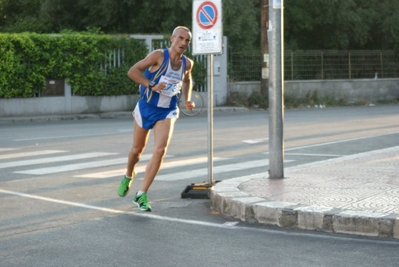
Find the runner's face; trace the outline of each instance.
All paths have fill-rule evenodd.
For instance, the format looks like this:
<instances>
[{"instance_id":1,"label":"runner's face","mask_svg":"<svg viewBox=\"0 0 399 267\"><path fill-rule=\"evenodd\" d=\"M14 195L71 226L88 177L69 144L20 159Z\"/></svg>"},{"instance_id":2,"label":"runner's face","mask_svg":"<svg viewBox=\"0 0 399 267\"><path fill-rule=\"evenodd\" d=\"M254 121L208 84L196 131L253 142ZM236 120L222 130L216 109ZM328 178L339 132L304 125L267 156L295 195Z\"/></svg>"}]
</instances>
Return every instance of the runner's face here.
<instances>
[{"instance_id":1,"label":"runner's face","mask_svg":"<svg viewBox=\"0 0 399 267\"><path fill-rule=\"evenodd\" d=\"M191 41L191 35L186 31L182 29L178 29L175 35L176 36L172 36L172 44L177 48L179 52L184 53L187 49Z\"/></svg>"}]
</instances>

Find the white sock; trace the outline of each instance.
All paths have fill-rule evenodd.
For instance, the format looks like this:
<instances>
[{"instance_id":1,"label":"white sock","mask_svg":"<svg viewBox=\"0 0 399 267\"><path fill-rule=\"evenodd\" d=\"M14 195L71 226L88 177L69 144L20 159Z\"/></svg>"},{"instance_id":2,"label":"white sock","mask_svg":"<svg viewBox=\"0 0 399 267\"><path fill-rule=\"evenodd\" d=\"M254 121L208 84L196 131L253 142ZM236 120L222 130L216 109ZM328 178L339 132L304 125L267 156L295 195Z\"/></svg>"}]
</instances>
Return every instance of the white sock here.
<instances>
[{"instance_id":1,"label":"white sock","mask_svg":"<svg viewBox=\"0 0 399 267\"><path fill-rule=\"evenodd\" d=\"M131 179L131 177L130 177L126 175L125 174L125 178Z\"/></svg>"},{"instance_id":2,"label":"white sock","mask_svg":"<svg viewBox=\"0 0 399 267\"><path fill-rule=\"evenodd\" d=\"M144 193L146 192L140 190L140 191L137 192L137 196L140 196Z\"/></svg>"}]
</instances>

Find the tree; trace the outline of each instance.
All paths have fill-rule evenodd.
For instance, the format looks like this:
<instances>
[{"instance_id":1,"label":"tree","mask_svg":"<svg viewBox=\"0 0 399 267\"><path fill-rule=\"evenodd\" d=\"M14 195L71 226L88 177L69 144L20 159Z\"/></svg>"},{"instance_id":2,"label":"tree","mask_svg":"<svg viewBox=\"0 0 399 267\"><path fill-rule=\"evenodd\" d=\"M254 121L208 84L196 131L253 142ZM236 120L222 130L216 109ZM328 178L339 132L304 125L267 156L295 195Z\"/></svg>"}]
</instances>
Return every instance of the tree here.
<instances>
[{"instance_id":1,"label":"tree","mask_svg":"<svg viewBox=\"0 0 399 267\"><path fill-rule=\"evenodd\" d=\"M192 29L192 1L182 0L157 1L156 6L153 1L130 0L19 0L0 0L0 13L4 19L0 21L0 30L8 32L19 32L28 31L42 33L59 33L66 29L74 31L83 31L88 28L98 28L105 33L111 34L122 33L139 33L170 34L174 27L181 25L186 25ZM228 36L230 46L237 50L241 50L251 48L259 43L259 16L258 12L259 0L223 0L223 20L224 34Z\"/></svg>"},{"instance_id":2,"label":"tree","mask_svg":"<svg viewBox=\"0 0 399 267\"><path fill-rule=\"evenodd\" d=\"M95 28L107 34L132 33L170 34L173 28L178 25L185 25L192 28L192 0L148 1L134 0L0 0L0 32L20 32L27 31L41 33L59 33L66 29L74 31L84 31L88 28ZM285 46L289 49L391 49L396 48L399 52L399 0L284 0L284 20ZM223 8L223 31L229 40L229 47L235 52L250 50L259 50L260 38L260 0L222 0Z\"/></svg>"},{"instance_id":3,"label":"tree","mask_svg":"<svg viewBox=\"0 0 399 267\"><path fill-rule=\"evenodd\" d=\"M291 49L393 49L395 43L398 44L397 34L399 30L399 4L397 0L300 0L285 0L285 38L286 46Z\"/></svg>"}]
</instances>

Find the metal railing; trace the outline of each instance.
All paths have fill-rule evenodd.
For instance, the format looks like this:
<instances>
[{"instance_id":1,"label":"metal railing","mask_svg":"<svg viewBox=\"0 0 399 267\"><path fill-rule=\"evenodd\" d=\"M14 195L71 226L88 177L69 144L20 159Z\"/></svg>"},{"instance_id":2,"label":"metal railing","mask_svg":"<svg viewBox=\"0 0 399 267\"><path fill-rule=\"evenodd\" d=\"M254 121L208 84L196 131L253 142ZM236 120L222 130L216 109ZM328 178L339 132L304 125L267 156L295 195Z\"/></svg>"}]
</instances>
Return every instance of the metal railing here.
<instances>
[{"instance_id":1,"label":"metal railing","mask_svg":"<svg viewBox=\"0 0 399 267\"><path fill-rule=\"evenodd\" d=\"M399 78L399 59L392 50L356 50L352 51L318 50L294 51L286 50L284 53L284 80L312 80L335 79L353 79L376 78ZM245 53L231 53L230 58L229 76L231 80L238 81L261 81L261 56L259 51L250 51Z\"/></svg>"}]
</instances>

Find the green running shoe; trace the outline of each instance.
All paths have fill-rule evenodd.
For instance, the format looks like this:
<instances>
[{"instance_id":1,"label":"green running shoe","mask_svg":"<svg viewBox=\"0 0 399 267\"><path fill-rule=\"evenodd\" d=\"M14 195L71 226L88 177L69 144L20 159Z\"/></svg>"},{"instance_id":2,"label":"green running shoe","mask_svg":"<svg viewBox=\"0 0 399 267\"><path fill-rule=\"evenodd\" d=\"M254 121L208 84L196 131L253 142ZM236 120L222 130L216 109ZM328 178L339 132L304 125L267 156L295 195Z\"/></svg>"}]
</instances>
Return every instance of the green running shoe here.
<instances>
[{"instance_id":1,"label":"green running shoe","mask_svg":"<svg viewBox=\"0 0 399 267\"><path fill-rule=\"evenodd\" d=\"M118 195L121 197L125 197L127 195L130 188L131 184L134 179L136 175L135 171L134 173L133 171L132 178L130 179L125 176L124 177L120 184L118 188Z\"/></svg>"},{"instance_id":2,"label":"green running shoe","mask_svg":"<svg viewBox=\"0 0 399 267\"><path fill-rule=\"evenodd\" d=\"M133 202L133 204L137 205L138 208L143 211L151 211L151 207L149 203L148 204L147 196L146 192L139 196L138 197L136 192L136 194L132 202Z\"/></svg>"}]
</instances>

